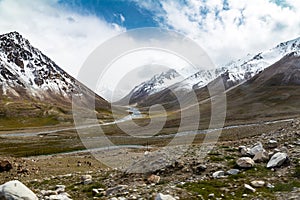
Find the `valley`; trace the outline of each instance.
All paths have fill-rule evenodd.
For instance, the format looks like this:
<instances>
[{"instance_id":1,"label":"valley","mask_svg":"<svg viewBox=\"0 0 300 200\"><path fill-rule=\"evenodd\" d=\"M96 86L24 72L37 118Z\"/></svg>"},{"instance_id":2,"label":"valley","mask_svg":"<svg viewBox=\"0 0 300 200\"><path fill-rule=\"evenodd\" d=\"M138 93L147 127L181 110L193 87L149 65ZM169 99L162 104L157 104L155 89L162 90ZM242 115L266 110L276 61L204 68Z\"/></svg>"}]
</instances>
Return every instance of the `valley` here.
<instances>
[{"instance_id":1,"label":"valley","mask_svg":"<svg viewBox=\"0 0 300 200\"><path fill-rule=\"evenodd\" d=\"M64 200L75 199L200 199L295 199L299 198L300 109L300 74L299 39L293 40L283 43L268 51L236 61L214 70L199 71L183 80L174 84L178 75L176 71L165 72L136 87L124 99L114 103L110 103L68 74L16 32L0 35L0 101L0 181L20 180L40 199ZM130 105L124 105L124 101L129 101Z\"/></svg>"}]
</instances>

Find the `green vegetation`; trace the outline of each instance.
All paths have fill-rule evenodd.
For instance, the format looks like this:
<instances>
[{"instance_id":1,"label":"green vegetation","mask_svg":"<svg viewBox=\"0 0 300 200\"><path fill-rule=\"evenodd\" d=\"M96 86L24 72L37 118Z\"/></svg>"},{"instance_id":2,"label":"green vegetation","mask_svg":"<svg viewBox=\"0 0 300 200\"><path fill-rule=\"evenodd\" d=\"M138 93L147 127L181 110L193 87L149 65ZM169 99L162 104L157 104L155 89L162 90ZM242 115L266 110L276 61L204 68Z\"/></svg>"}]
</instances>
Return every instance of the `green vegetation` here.
<instances>
[{"instance_id":1,"label":"green vegetation","mask_svg":"<svg viewBox=\"0 0 300 200\"><path fill-rule=\"evenodd\" d=\"M297 165L295 168L295 172L294 172L293 176L297 178L300 178L300 165Z\"/></svg>"},{"instance_id":2,"label":"green vegetation","mask_svg":"<svg viewBox=\"0 0 300 200\"><path fill-rule=\"evenodd\" d=\"M289 182L283 183L279 183L275 184L275 187L271 190L278 192L289 192L293 190L295 188L300 188L300 181L294 180Z\"/></svg>"},{"instance_id":3,"label":"green vegetation","mask_svg":"<svg viewBox=\"0 0 300 200\"><path fill-rule=\"evenodd\" d=\"M212 156L210 156L210 160L216 162L223 161L226 159L224 157Z\"/></svg>"},{"instance_id":4,"label":"green vegetation","mask_svg":"<svg viewBox=\"0 0 300 200\"><path fill-rule=\"evenodd\" d=\"M227 200L239 200L243 198L242 195L244 194L248 194L248 198L250 199L254 197L252 193L245 189L241 181L238 185L238 187L231 188L232 193L227 193L227 188L232 187L229 185L232 185L232 181L227 179L217 179L213 180L201 181L194 183L189 183L185 184L182 186L177 186L183 188L193 193L194 198L192 199L197 199L197 196L200 195L205 199L208 199L209 194L214 194L216 199L217 198L221 198ZM275 198L270 190L266 189L258 189L258 192L262 194L265 198L268 197L268 199L275 199Z\"/></svg>"},{"instance_id":5,"label":"green vegetation","mask_svg":"<svg viewBox=\"0 0 300 200\"><path fill-rule=\"evenodd\" d=\"M56 125L60 123L55 116L49 116L47 117L26 117L10 118L4 117L6 118L0 118L0 130L4 131L5 130L16 130L25 128L34 127L51 126Z\"/></svg>"}]
</instances>

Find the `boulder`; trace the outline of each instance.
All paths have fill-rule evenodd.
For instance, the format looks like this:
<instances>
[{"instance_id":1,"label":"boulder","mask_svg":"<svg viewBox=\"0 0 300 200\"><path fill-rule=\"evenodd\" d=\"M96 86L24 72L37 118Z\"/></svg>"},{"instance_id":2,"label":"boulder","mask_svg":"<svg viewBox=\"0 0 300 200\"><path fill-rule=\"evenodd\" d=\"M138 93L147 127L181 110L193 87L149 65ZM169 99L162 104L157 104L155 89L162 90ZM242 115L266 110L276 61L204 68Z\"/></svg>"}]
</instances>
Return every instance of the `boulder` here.
<instances>
[{"instance_id":1,"label":"boulder","mask_svg":"<svg viewBox=\"0 0 300 200\"><path fill-rule=\"evenodd\" d=\"M0 186L0 199L9 200L38 200L37 196L28 188L22 183L20 181L14 180L15 181L10 181Z\"/></svg>"},{"instance_id":2,"label":"boulder","mask_svg":"<svg viewBox=\"0 0 300 200\"><path fill-rule=\"evenodd\" d=\"M236 162L237 165L242 168L249 168L253 167L255 163L254 162L250 157L241 157L243 158L239 158Z\"/></svg>"},{"instance_id":3,"label":"boulder","mask_svg":"<svg viewBox=\"0 0 300 200\"><path fill-rule=\"evenodd\" d=\"M12 169L12 165L9 161L5 160L1 161L0 162L0 172L10 171Z\"/></svg>"},{"instance_id":4,"label":"boulder","mask_svg":"<svg viewBox=\"0 0 300 200\"><path fill-rule=\"evenodd\" d=\"M264 150L263 146L261 142L258 142L251 148L249 153L251 154L249 155L255 156L257 153L265 151L265 148Z\"/></svg>"},{"instance_id":5,"label":"boulder","mask_svg":"<svg viewBox=\"0 0 300 200\"><path fill-rule=\"evenodd\" d=\"M170 195L165 195L161 193L158 193L156 197L155 196L155 200L177 200L175 198Z\"/></svg>"},{"instance_id":6,"label":"boulder","mask_svg":"<svg viewBox=\"0 0 300 200\"><path fill-rule=\"evenodd\" d=\"M266 151L262 151L257 153L256 153L253 159L255 163L256 162L267 162L269 159L269 153Z\"/></svg>"},{"instance_id":7,"label":"boulder","mask_svg":"<svg viewBox=\"0 0 300 200\"><path fill-rule=\"evenodd\" d=\"M260 188L264 186L265 184L265 182L264 181L260 181L259 179L259 181L255 180L256 181L252 181L251 184L253 187Z\"/></svg>"},{"instance_id":8,"label":"boulder","mask_svg":"<svg viewBox=\"0 0 300 200\"><path fill-rule=\"evenodd\" d=\"M269 168L280 167L288 158L286 153L282 153L278 152L279 153L274 154L271 158L267 164L267 168Z\"/></svg>"}]
</instances>

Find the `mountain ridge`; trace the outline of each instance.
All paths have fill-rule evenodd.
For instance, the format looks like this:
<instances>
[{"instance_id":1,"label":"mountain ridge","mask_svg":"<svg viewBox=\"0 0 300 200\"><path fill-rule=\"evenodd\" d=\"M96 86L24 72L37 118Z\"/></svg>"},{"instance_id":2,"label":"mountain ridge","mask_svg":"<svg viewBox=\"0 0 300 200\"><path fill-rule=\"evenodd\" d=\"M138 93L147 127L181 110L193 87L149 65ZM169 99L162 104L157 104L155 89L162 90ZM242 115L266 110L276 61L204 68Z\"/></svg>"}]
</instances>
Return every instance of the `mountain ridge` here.
<instances>
[{"instance_id":1,"label":"mountain ridge","mask_svg":"<svg viewBox=\"0 0 300 200\"><path fill-rule=\"evenodd\" d=\"M30 42L17 32L11 32L6 34L0 35L0 98L1 102L0 117L4 120L8 118L23 117L30 115L37 117L41 117L57 115L57 116L68 115L69 120L71 120L72 99L75 97L84 105L95 103L96 109L110 111L110 104L105 100L67 73L48 57L39 50L31 45Z\"/></svg>"},{"instance_id":2,"label":"mountain ridge","mask_svg":"<svg viewBox=\"0 0 300 200\"><path fill-rule=\"evenodd\" d=\"M139 96L135 96L136 88L133 89L126 98L128 99L130 95L132 100L128 102L135 103L139 103L143 105L151 105L151 102L159 96L174 96L165 100L170 101L175 100L175 96L171 94L164 94L172 92L181 93L182 97L190 91L204 87L216 78L221 77L224 81L225 89L228 89L249 79L268 67L288 54L295 51L298 52L300 51L300 37L286 42L283 42L272 48L266 51L257 54L251 55L249 54L244 58L229 62L229 63L221 67L214 69L201 70L191 76L187 77L183 80L172 85L168 85L165 87L161 85L157 91L154 87L154 91L147 91L143 93L139 93ZM151 79L137 86L141 89L147 84L151 84ZM160 103L165 103L163 99L153 102L153 104Z\"/></svg>"}]
</instances>

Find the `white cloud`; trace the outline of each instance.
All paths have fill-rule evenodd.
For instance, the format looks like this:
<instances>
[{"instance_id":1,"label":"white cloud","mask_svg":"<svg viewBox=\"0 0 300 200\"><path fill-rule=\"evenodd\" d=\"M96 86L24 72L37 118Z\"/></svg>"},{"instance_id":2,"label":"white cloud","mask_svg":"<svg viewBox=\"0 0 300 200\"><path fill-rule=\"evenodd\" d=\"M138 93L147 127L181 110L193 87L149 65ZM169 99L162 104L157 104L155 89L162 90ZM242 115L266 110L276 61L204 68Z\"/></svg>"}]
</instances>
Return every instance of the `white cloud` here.
<instances>
[{"instance_id":1,"label":"white cloud","mask_svg":"<svg viewBox=\"0 0 300 200\"><path fill-rule=\"evenodd\" d=\"M6 33L12 31L18 31L31 42L31 44L38 48L57 63L61 67L75 77L79 69L87 57L100 43L124 30L124 29L115 24L113 25L109 24L95 16L89 15L81 15L70 11L58 6L56 0L43 1L21 0L0 0L0 34Z\"/></svg>"},{"instance_id":2,"label":"white cloud","mask_svg":"<svg viewBox=\"0 0 300 200\"><path fill-rule=\"evenodd\" d=\"M180 1L165 0L160 2L163 10L157 14L163 17L162 25L184 33L197 41L209 54L215 63L219 64L223 64L233 59L237 59L244 56L249 53L257 53L260 51L266 50L276 45L280 42L296 38L300 36L300 2L292 0L286 0L287 6L278 5L268 0L228 0L228 8L223 9L223 0L213 0L205 1L193 0L185 1L185 3L179 3ZM149 10L149 1L147 6Z\"/></svg>"}]
</instances>

